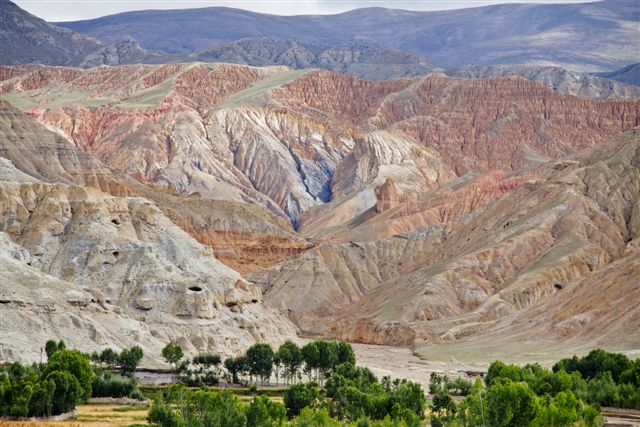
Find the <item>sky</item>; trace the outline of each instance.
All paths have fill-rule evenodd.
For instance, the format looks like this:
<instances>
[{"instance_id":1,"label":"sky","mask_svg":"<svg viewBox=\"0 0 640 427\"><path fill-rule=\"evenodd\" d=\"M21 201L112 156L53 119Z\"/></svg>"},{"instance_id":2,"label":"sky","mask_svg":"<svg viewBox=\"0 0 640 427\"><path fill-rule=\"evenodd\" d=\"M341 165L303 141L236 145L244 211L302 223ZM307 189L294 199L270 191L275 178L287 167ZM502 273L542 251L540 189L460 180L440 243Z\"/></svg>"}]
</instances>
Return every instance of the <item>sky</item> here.
<instances>
[{"instance_id":1,"label":"sky","mask_svg":"<svg viewBox=\"0 0 640 427\"><path fill-rule=\"evenodd\" d=\"M37 16L51 22L83 20L127 11L151 9L173 9L223 6L279 15L322 14L333 14L364 7L381 7L412 10L444 10L483 6L504 3L575 3L584 2L590 0L505 0L501 1L485 0L304 0L166 0L13 0L20 7Z\"/></svg>"}]
</instances>

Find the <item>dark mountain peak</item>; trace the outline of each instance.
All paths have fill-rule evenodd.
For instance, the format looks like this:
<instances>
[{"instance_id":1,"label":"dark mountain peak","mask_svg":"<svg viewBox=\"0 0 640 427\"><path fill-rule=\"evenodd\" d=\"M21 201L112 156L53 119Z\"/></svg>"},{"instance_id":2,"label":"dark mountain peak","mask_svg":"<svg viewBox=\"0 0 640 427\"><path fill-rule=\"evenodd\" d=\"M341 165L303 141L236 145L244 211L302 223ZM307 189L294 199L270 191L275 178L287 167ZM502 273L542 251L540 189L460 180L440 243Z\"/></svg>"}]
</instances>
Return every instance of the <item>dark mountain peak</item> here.
<instances>
[{"instance_id":1,"label":"dark mountain peak","mask_svg":"<svg viewBox=\"0 0 640 427\"><path fill-rule=\"evenodd\" d=\"M640 86L640 63L635 63L613 71L609 72L597 73L597 76L609 79L615 80L622 83Z\"/></svg>"},{"instance_id":2,"label":"dark mountain peak","mask_svg":"<svg viewBox=\"0 0 640 427\"><path fill-rule=\"evenodd\" d=\"M102 43L88 36L78 34L68 29L52 25L20 8L14 3L8 0L2 0L2 6L0 10L0 46L0 63L7 64L14 64L36 62L53 65L77 65L87 54L102 47Z\"/></svg>"}]
</instances>

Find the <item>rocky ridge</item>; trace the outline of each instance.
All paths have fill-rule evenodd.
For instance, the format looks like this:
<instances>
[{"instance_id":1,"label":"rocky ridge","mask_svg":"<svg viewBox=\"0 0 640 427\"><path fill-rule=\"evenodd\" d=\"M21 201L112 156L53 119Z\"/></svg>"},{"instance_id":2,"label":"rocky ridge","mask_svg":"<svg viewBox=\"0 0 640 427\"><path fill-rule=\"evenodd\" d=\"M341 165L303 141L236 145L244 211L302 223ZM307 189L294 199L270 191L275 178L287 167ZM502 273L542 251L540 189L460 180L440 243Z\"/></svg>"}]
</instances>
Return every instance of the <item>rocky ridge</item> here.
<instances>
[{"instance_id":1,"label":"rocky ridge","mask_svg":"<svg viewBox=\"0 0 640 427\"><path fill-rule=\"evenodd\" d=\"M637 81L630 77L625 80L624 76L632 74L631 67L627 67L629 71L620 70L620 73L597 73L593 74L571 71L561 67L526 65L502 65L486 66L473 65L445 70L446 74L453 77L480 78L519 76L542 83L560 93L591 99L640 99L640 88Z\"/></svg>"},{"instance_id":2,"label":"rocky ridge","mask_svg":"<svg viewBox=\"0 0 640 427\"><path fill-rule=\"evenodd\" d=\"M450 345L472 337L482 339L517 313L536 308L594 274L601 274L612 265L634 267L635 212L636 162L633 151L638 139L636 130L597 151L600 142L638 126L640 102L619 100L596 101L561 95L538 83L517 77L472 80L439 76L372 82L330 72L196 63L110 67L83 70L71 68L28 66L0 68L2 96L56 133L51 141L89 154L108 166L117 183L105 185L99 173L57 174L90 186L113 198L94 203L116 205L131 218L140 217L141 207L122 203L121 199L147 200L164 228L190 234L195 245L244 274L249 281L231 286L266 291L265 302L279 319L291 318L302 332L373 343ZM11 147L2 150L26 174L39 168L21 150ZM577 344L591 338L613 345L624 345L619 335L606 337L578 328L571 336ZM77 277L78 265L52 270L72 280L99 280L90 268ZM17 217L27 202L12 189L10 217ZM82 211L84 200L98 197L73 190L75 206ZM175 258L160 256L159 267L171 266L183 280ZM605 209L601 194L615 194L616 205ZM30 252L37 250L24 241L17 235L11 238ZM48 189L29 190L49 201ZM57 187L54 200L71 197ZM149 243L123 240L123 248ZM123 280L123 292L139 291ZM116 225L98 223L96 232ZM634 322L634 310L622 306ZM211 284L204 275L192 280ZM245 304L263 307L259 300Z\"/></svg>"},{"instance_id":3,"label":"rocky ridge","mask_svg":"<svg viewBox=\"0 0 640 427\"><path fill-rule=\"evenodd\" d=\"M0 51L0 64L4 65L34 63L53 65L78 66L118 65L128 63L147 62L167 60L168 55L164 53L146 50L140 47L136 40L126 35L119 39L107 44L101 42L87 35L78 33L63 27L51 24L25 11L9 0L0 0L0 42L3 47Z\"/></svg>"},{"instance_id":4,"label":"rocky ridge","mask_svg":"<svg viewBox=\"0 0 640 427\"><path fill-rule=\"evenodd\" d=\"M443 68L474 64L490 65L501 64L526 64L563 66L574 71L607 71L640 61L636 47L639 33L636 0L617 0L566 4L505 4L444 11L412 11L374 7L357 9L335 15L312 15L280 16L224 7L169 10L152 10L129 12L82 21L58 23L70 29L93 36L106 43L111 43L125 35L134 36L145 49L161 50L170 53L184 53L203 50L248 37L273 37L318 45L339 45L361 40L371 40L385 47L425 56Z\"/></svg>"},{"instance_id":5,"label":"rocky ridge","mask_svg":"<svg viewBox=\"0 0 640 427\"><path fill-rule=\"evenodd\" d=\"M622 295L635 295L640 290L636 279L640 256L637 245L640 135L638 129L579 155L541 166L532 172L500 179L469 179L419 196L417 201L389 203L388 191L378 191L379 201L386 205L384 211L362 217L336 231L333 243L325 243L296 258L250 277L267 289L266 302L288 314L304 332L363 342L396 345L415 345L430 355L439 344L451 349L477 346L488 349L526 333L528 351L533 351L536 342L545 347L566 340L575 346L604 345L633 348L640 342L637 329L640 313L630 299L615 299ZM610 289L606 304L599 304L605 289ZM477 199L478 194L494 194L483 202ZM601 327L600 318L612 328ZM392 229L383 239L385 229Z\"/></svg>"},{"instance_id":6,"label":"rocky ridge","mask_svg":"<svg viewBox=\"0 0 640 427\"><path fill-rule=\"evenodd\" d=\"M183 61L196 61L240 63L255 66L284 65L295 69L316 68L345 73L369 80L379 80L427 74L434 68L428 60L418 55L384 47L370 40L358 40L353 42L334 45L318 45L290 39L282 39L271 37L258 37L256 38L245 38L218 45L206 50L187 54L179 57Z\"/></svg>"},{"instance_id":7,"label":"rocky ridge","mask_svg":"<svg viewBox=\"0 0 640 427\"><path fill-rule=\"evenodd\" d=\"M3 330L3 336L19 334L22 338L17 340L3 340L0 349L3 358L35 359L39 353L40 340L55 331L79 349L90 351L114 344L125 345L134 340L157 353L162 343L176 338L189 351L216 351L229 354L239 351L256 341L279 342L295 333L290 323L263 306L261 289L243 279L241 275L216 259L211 248L200 243L171 221L157 205L137 195L136 184L118 177L96 160L3 102L0 117L2 166L0 184L0 196L3 249L3 281L2 294L3 314L16 322L3 322L4 326L13 325L10 330ZM114 328L106 331L101 322L113 324ZM38 173L32 176L34 163Z\"/></svg>"}]
</instances>

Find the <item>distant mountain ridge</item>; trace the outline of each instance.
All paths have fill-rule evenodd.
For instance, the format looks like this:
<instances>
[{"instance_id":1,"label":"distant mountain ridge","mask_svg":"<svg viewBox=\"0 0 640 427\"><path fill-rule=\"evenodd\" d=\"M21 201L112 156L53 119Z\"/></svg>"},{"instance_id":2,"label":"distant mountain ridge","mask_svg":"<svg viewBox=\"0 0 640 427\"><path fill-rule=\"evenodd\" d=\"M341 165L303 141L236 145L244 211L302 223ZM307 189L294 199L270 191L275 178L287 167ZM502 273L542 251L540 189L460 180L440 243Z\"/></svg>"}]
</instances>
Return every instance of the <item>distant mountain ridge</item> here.
<instances>
[{"instance_id":1,"label":"distant mountain ridge","mask_svg":"<svg viewBox=\"0 0 640 427\"><path fill-rule=\"evenodd\" d=\"M218 43L201 50L176 53L145 49L135 37L141 37L144 43L150 43L157 34L171 32L172 25L195 12L191 9L169 11L177 16L166 25L158 16L165 16L165 11L132 12L85 22L78 29L84 31L96 22L104 24L108 34L98 34L103 41L50 24L23 10L9 0L0 0L3 6L0 15L0 22L5 30L0 33L3 43L0 53L0 64L40 63L46 65L80 66L86 68L104 65L180 63L191 62L218 62L265 66L282 65L297 69L317 68L344 73L368 80L382 80L438 73L467 78L483 78L501 76L521 76L544 84L558 92L593 99L625 98L640 99L640 88L628 84L640 84L640 67L637 63L614 71L591 74L568 69L562 66L521 63L492 65L474 64L442 69L432 64L430 57L390 47L363 35L376 29L363 22L353 22L357 30L349 30L349 17L370 15L367 23L376 22L387 15L392 26L398 26L398 33L410 41L415 35L405 34L417 12L402 11L377 8L361 9L341 15L282 17L226 8L197 9L201 16L193 16L195 27L199 28L198 39L189 31L161 40L164 50L171 50L174 42L182 43L180 50L209 43L212 32L218 31L222 37L235 37L245 32L247 26L252 26L251 34L263 32L277 35L246 37ZM522 5L503 5L504 7L465 9L441 16L448 24L438 27L437 34L453 29L461 37L469 31L464 20L481 12L480 21L496 21L492 26L500 25L505 15L518 14ZM607 16L610 22L620 20L628 0L622 2L583 4L582 14ZM224 17L236 24L227 32L223 29L200 28L206 23L218 22ZM538 27L556 28L556 24L547 22L550 9L527 9L540 12L542 16L536 18ZM302 31L299 23L311 19L321 31L310 31L311 23ZM468 54L458 49L451 57L466 58ZM380 33L379 37L392 44L397 42ZM429 26L430 14L419 13ZM640 12L624 18L633 21L638 19ZM153 23L153 31L148 33L143 30ZM437 55L439 47L434 45L433 53ZM400 21L407 21L409 26L399 25ZM427 39L422 41L425 48L430 43ZM600 15L592 11L597 5ZM608 37L606 42L611 43L614 37ZM286 37L297 33L298 38ZM589 52L590 58L597 56Z\"/></svg>"},{"instance_id":2,"label":"distant mountain ridge","mask_svg":"<svg viewBox=\"0 0 640 427\"><path fill-rule=\"evenodd\" d=\"M384 47L373 41L360 40L335 46L324 46L288 39L280 39L272 37L259 37L257 38L247 38L216 46L205 51L188 54L179 58L189 61L207 61L239 63L257 66L284 65L297 69L308 68L318 68L345 73L368 79L377 80L425 74L435 69L426 59L418 55Z\"/></svg>"},{"instance_id":3,"label":"distant mountain ridge","mask_svg":"<svg viewBox=\"0 0 640 427\"><path fill-rule=\"evenodd\" d=\"M608 71L640 61L640 52L637 48L640 37L640 7L636 0L621 0L576 4L508 4L448 11L428 12L367 8L334 15L275 16L225 7L171 10L153 10L129 12L83 21L58 23L64 27L93 36L108 44L126 35L134 37L144 49L160 50L174 54L200 51L245 38L272 37L319 45L338 45L364 39L374 41L383 46L425 56L434 63L446 67L452 67L470 64L519 64L557 65L580 71Z\"/></svg>"},{"instance_id":4,"label":"distant mountain ridge","mask_svg":"<svg viewBox=\"0 0 640 427\"><path fill-rule=\"evenodd\" d=\"M624 84L639 85L640 87L640 63L635 63L614 71L610 72L596 73L597 76L604 78L615 80Z\"/></svg>"},{"instance_id":5,"label":"distant mountain ridge","mask_svg":"<svg viewBox=\"0 0 640 427\"><path fill-rule=\"evenodd\" d=\"M28 63L40 63L45 65L82 66L115 65L138 62L148 62L166 55L158 52L151 52L141 48L137 42L129 36L119 37L109 44L103 43L94 38L65 28L50 24L39 18L25 11L9 0L0 0L0 64L10 65Z\"/></svg>"},{"instance_id":6,"label":"distant mountain ridge","mask_svg":"<svg viewBox=\"0 0 640 427\"><path fill-rule=\"evenodd\" d=\"M85 56L103 47L103 43L91 37L77 33L68 29L52 25L23 10L9 0L0 0L0 46L0 62L4 64L15 64L35 62L35 61L50 65L78 65Z\"/></svg>"}]
</instances>

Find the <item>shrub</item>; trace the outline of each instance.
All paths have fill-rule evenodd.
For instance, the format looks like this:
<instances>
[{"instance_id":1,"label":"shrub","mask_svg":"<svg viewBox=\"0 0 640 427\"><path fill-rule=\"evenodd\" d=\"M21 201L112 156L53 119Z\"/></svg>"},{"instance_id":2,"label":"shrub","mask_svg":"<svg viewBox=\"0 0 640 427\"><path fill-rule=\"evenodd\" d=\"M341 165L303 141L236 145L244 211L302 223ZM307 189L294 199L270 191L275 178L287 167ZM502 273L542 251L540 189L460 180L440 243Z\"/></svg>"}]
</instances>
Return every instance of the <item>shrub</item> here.
<instances>
[{"instance_id":1,"label":"shrub","mask_svg":"<svg viewBox=\"0 0 640 427\"><path fill-rule=\"evenodd\" d=\"M59 414L71 411L82 398L83 394L83 388L81 384L74 375L66 371L52 371L47 375L46 379L52 381L55 385L55 391L52 397L53 411L54 414Z\"/></svg>"},{"instance_id":2,"label":"shrub","mask_svg":"<svg viewBox=\"0 0 640 427\"><path fill-rule=\"evenodd\" d=\"M92 394L93 374L93 370L85 355L75 350L58 350L50 358L45 368L45 374L56 371L67 372L73 375L77 380L81 388L79 398L83 401L89 398Z\"/></svg>"},{"instance_id":3,"label":"shrub","mask_svg":"<svg viewBox=\"0 0 640 427\"><path fill-rule=\"evenodd\" d=\"M100 376L95 376L93 383L93 397L113 397L117 398L124 397L130 397L137 389L137 383L135 379L131 378L127 380L119 379L111 377L107 378Z\"/></svg>"}]
</instances>

